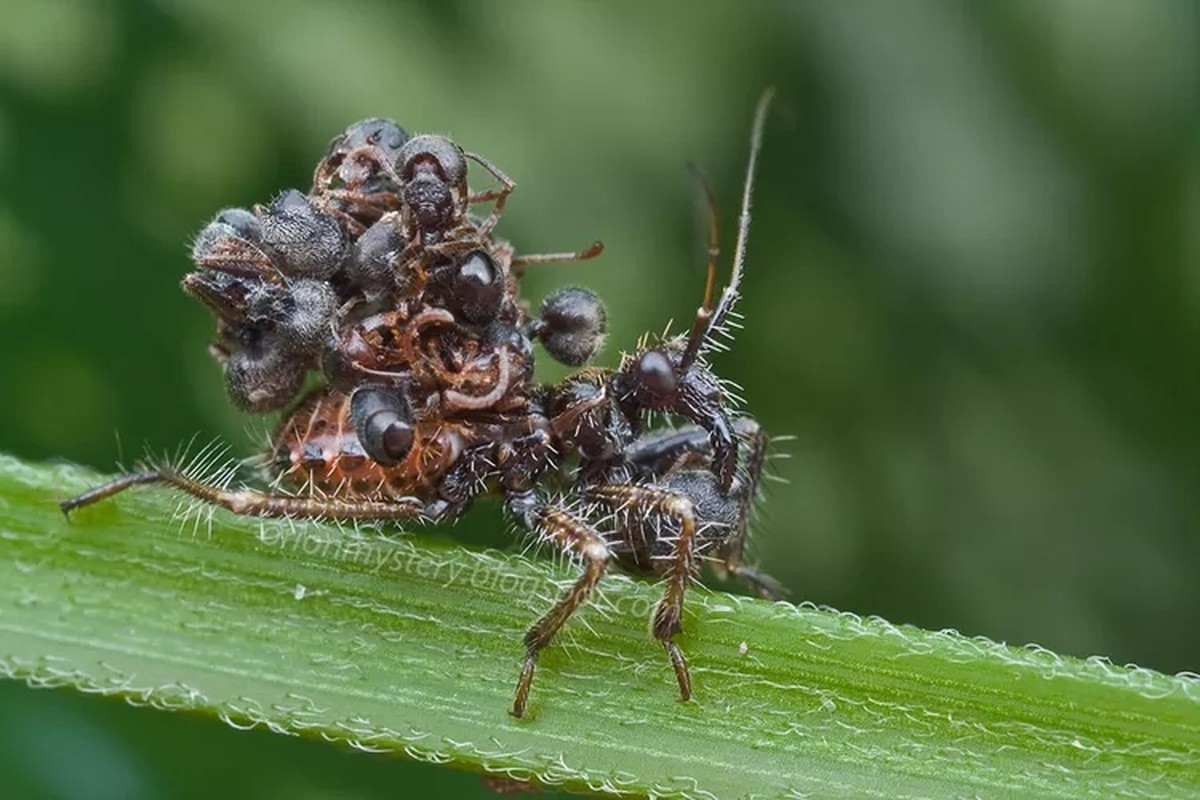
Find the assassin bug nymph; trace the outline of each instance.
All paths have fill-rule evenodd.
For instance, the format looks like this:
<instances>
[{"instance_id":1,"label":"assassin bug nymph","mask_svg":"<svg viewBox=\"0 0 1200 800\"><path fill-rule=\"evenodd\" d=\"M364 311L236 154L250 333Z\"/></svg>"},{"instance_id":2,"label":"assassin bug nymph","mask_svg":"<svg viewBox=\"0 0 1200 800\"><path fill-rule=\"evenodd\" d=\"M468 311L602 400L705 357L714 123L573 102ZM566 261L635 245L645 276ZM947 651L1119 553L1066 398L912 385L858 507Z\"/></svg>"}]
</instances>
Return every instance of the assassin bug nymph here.
<instances>
[{"instance_id":1,"label":"assassin bug nymph","mask_svg":"<svg viewBox=\"0 0 1200 800\"><path fill-rule=\"evenodd\" d=\"M294 398L303 372L323 369L326 381L289 413L275 435L271 464L277 487L269 490L208 483L170 464L123 476L61 504L66 513L135 485L160 482L236 514L317 519L434 522L456 518L482 493L498 493L510 518L539 541L575 558L583 574L524 635L525 655L511 711L523 717L539 654L598 585L609 564L664 580L664 593L653 613L650 629L669 657L683 701L693 694L687 663L674 638L681 632L684 594L705 560L769 596L776 593L774 581L741 563L749 520L766 459L767 437L753 417L733 411L724 386L706 359L730 333L740 292L758 154L772 91L767 91L757 105L730 279L717 295L717 213L708 184L709 254L704 295L690 330L641 344L614 369L588 366L605 336L605 310L593 293L576 287L557 291L530 317L517 294L520 263L587 258L599 250L519 258L490 234L513 183L477 158L502 184L495 193L470 194L458 146L441 137L412 137L386 119L358 122L332 143L309 196L286 192L268 209L223 211L196 242L197 271L183 285L214 311L223 343L216 346L234 401L251 410L278 408ZM532 382L532 352L538 340L553 358L583 368L554 386ZM290 225L288 242L302 242L305 261L260 233L278 220ZM465 214L466 204L491 199L498 205L481 223ZM337 264L310 257L311 243L336 243ZM256 367L280 358L286 382ZM437 203L456 198L454 218L437 214Z\"/></svg>"}]
</instances>

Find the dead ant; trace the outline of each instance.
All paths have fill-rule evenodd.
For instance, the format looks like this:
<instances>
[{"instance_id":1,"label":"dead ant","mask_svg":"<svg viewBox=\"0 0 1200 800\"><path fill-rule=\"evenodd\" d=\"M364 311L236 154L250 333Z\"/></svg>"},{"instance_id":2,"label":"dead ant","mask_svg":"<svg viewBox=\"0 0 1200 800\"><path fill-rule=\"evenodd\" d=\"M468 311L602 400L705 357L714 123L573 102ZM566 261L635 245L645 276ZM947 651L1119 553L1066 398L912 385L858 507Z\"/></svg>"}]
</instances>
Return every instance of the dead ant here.
<instances>
[{"instance_id":1,"label":"dead ant","mask_svg":"<svg viewBox=\"0 0 1200 800\"><path fill-rule=\"evenodd\" d=\"M272 407L293 393L291 370L325 368L328 380L288 415L275 437L271 471L291 492L212 484L168 463L122 477L61 503L66 513L142 483L167 483L204 502L246 515L347 520L436 522L456 518L482 493L499 493L508 514L532 536L581 562L582 575L524 637L526 652L510 713L524 716L538 656L594 589L612 561L631 572L664 578L665 590L652 615L651 630L669 656L683 701L693 695L687 662L675 639L681 630L684 593L705 560L772 596L777 584L742 563L743 546L766 455L767 437L753 417L733 411L725 388L706 360L731 332L742 278L756 165L771 92L767 91L756 108L731 278L717 297L717 228L715 206L708 188L710 254L703 300L689 331L641 344L614 369L585 367L556 385L532 384L532 341L539 340L556 359L583 366L597 352L605 332L605 308L592 292L576 288L557 291L531 319L516 298L516 280L506 281L499 312L477 317L458 305L459 295L395 289L382 309L326 265L316 269L304 247L329 245L335 238L267 236L267 217L225 212L197 239L198 272L184 285L216 312L228 343L228 362L259 377L229 386L235 401L252 408ZM379 274L390 280L411 263L402 255L412 244L500 256L507 275L515 262L491 237L488 221L451 236L436 205L449 196L460 210L468 200L461 174L444 162L442 144L401 145L397 212L385 212L371 229L397 214L398 245ZM377 322L338 322L325 295L304 310L306 283L328 273L325 290L352 304L366 304ZM247 242L270 262L231 263L227 250L244 255ZM272 212L322 213L290 196ZM333 338L309 336L310 316L335 327ZM370 229L353 242L342 227L342 251L360 248ZM680 426L650 427L650 415L683 420ZM464 374L488 392L467 395Z\"/></svg>"}]
</instances>

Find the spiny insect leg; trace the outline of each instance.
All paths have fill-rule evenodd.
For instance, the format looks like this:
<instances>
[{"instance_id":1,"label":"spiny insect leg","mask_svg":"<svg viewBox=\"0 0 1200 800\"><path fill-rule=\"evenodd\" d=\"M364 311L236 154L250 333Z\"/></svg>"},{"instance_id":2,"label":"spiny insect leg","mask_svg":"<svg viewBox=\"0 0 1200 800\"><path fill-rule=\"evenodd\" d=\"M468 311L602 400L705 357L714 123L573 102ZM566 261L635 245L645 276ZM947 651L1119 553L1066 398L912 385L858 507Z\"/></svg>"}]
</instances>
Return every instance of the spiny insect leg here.
<instances>
[{"instance_id":1,"label":"spiny insect leg","mask_svg":"<svg viewBox=\"0 0 1200 800\"><path fill-rule=\"evenodd\" d=\"M168 484L212 505L220 506L240 515L264 517L309 517L333 521L414 519L440 516L440 506L431 506L428 510L423 502L415 498L401 498L394 501L343 500L332 498L295 496L247 488L231 490L203 482L170 468L165 467L119 478L61 503L60 507L66 513L110 496L135 485L159 482Z\"/></svg>"},{"instance_id":2,"label":"spiny insect leg","mask_svg":"<svg viewBox=\"0 0 1200 800\"><path fill-rule=\"evenodd\" d=\"M136 485L159 482L163 479L157 470L137 472L121 476L59 503L60 508L67 517L75 509L92 504L116 494Z\"/></svg>"},{"instance_id":3,"label":"spiny insect leg","mask_svg":"<svg viewBox=\"0 0 1200 800\"><path fill-rule=\"evenodd\" d=\"M744 582L761 597L768 599L779 599L786 593L781 585L775 578L742 563L743 551L749 528L749 521L766 461L766 453L769 439L760 425L753 418L743 417L734 422L739 438L750 445L740 473L731 492L738 503L738 524L726 547L722 549L723 567L725 571Z\"/></svg>"},{"instance_id":4,"label":"spiny insect leg","mask_svg":"<svg viewBox=\"0 0 1200 800\"><path fill-rule=\"evenodd\" d=\"M551 609L529 628L524 638L526 657L516 688L512 710L513 715L519 717L524 715L539 652L549 644L557 633L585 600L604 575L610 553L602 537L592 528L563 509L533 501L527 492L510 497L510 507L525 526L544 540L552 542L563 552L580 556L583 560L584 572Z\"/></svg>"},{"instance_id":5,"label":"spiny insect leg","mask_svg":"<svg viewBox=\"0 0 1200 800\"><path fill-rule=\"evenodd\" d=\"M691 697L691 682L686 660L682 651L674 641L674 636L681 632L683 600L686 588L696 571L693 559L696 529L696 514L691 500L670 490L652 486L641 486L622 484L612 484L592 487L585 492L588 499L601 502L620 511L645 516L656 514L673 518L678 523L678 533L675 539L671 567L666 576L666 586L663 597L656 606L652 620L652 632L666 650L677 678L681 700L686 701Z\"/></svg>"},{"instance_id":6,"label":"spiny insect leg","mask_svg":"<svg viewBox=\"0 0 1200 800\"><path fill-rule=\"evenodd\" d=\"M729 494L737 505L737 522L730 537L719 552L720 560L716 566L719 576L731 575L746 583L757 595L769 599L779 599L787 593L776 579L742 562L744 546L748 536L752 508L764 470L769 439L757 421L749 417L739 417L734 422L734 430L739 439L746 444L745 457ZM667 476L689 457L711 457L711 445L706 430L697 426L687 426L666 434L647 434L631 444L625 453L645 477L660 479Z\"/></svg>"},{"instance_id":7,"label":"spiny insect leg","mask_svg":"<svg viewBox=\"0 0 1200 800\"><path fill-rule=\"evenodd\" d=\"M689 425L666 433L656 432L643 435L630 444L625 451L626 458L638 468L639 473L657 478L664 476L678 465L689 453L711 458L711 446L708 432L699 426Z\"/></svg>"}]
</instances>

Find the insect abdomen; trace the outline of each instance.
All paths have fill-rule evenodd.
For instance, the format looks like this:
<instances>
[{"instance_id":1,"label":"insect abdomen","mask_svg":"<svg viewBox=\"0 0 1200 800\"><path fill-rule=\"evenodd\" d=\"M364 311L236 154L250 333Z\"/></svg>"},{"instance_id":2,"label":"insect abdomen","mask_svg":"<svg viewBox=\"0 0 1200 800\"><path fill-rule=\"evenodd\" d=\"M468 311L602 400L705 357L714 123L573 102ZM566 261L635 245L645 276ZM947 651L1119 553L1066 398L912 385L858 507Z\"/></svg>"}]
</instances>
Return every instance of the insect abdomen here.
<instances>
[{"instance_id":1,"label":"insect abdomen","mask_svg":"<svg viewBox=\"0 0 1200 800\"><path fill-rule=\"evenodd\" d=\"M457 456L456 440L437 425L418 425L413 446L405 458L394 466L385 466L368 457L350 421L350 399L348 395L324 388L309 396L281 425L273 441L273 469L283 484L296 491L321 493L348 499L384 499L404 497L431 498L440 479Z\"/></svg>"}]
</instances>

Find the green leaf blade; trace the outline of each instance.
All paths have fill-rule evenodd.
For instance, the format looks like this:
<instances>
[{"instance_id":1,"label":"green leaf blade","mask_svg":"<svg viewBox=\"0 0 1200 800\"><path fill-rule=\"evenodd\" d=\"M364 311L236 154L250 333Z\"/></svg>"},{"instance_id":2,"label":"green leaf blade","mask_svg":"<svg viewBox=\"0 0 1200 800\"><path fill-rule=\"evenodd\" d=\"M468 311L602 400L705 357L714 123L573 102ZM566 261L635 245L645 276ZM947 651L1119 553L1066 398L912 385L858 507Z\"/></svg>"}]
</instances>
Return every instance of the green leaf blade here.
<instances>
[{"instance_id":1,"label":"green leaf blade","mask_svg":"<svg viewBox=\"0 0 1200 800\"><path fill-rule=\"evenodd\" d=\"M527 720L508 715L526 628L574 576L569 567L416 536L393 538L310 523L262 522L218 512L194 525L171 520L179 499L169 491L141 488L63 519L53 501L98 482L99 477L71 467L38 468L0 457L0 673L36 685L59 686L360 747L583 790L680 797L875 797L997 795L1024 797L1183 797L1200 791L1200 685L1194 677L1171 676L830 612L700 590L690 592L683 644L692 668L697 699L681 704L665 656L646 631L646 620L659 592L654 585L612 573L594 602L542 656Z\"/></svg>"}]
</instances>

